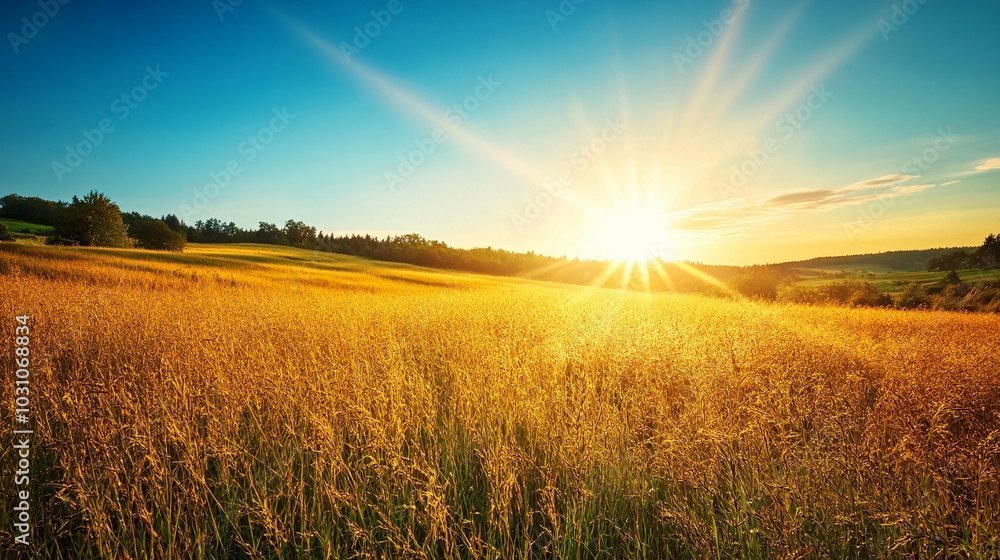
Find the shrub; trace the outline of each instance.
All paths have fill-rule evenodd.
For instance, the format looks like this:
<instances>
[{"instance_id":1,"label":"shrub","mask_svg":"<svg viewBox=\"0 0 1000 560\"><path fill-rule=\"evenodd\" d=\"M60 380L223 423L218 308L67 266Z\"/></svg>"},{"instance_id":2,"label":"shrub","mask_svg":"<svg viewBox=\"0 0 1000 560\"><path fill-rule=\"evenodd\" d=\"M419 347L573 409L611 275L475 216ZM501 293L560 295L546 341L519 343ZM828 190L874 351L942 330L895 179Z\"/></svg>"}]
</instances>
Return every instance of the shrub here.
<instances>
[{"instance_id":1,"label":"shrub","mask_svg":"<svg viewBox=\"0 0 1000 560\"><path fill-rule=\"evenodd\" d=\"M140 248L154 250L182 251L185 244L185 235L179 232L172 231L164 221L150 218L130 219L129 230L129 236L135 241L135 245Z\"/></svg>"},{"instance_id":2,"label":"shrub","mask_svg":"<svg viewBox=\"0 0 1000 560\"><path fill-rule=\"evenodd\" d=\"M874 285L867 281L863 282L848 281L828 284L815 288L800 286L793 286L781 292L781 300L794 303L847 305L853 307L888 307L893 305L891 297L877 289Z\"/></svg>"},{"instance_id":3,"label":"shrub","mask_svg":"<svg viewBox=\"0 0 1000 560\"><path fill-rule=\"evenodd\" d=\"M932 303L931 299L925 288L921 285L915 282L911 282L903 293L896 299L896 306L905 309L914 309L930 307Z\"/></svg>"},{"instance_id":4,"label":"shrub","mask_svg":"<svg viewBox=\"0 0 1000 560\"><path fill-rule=\"evenodd\" d=\"M862 282L856 286L849 296L847 303L853 307L890 307L894 304L892 298L888 295L880 291L872 284L868 282Z\"/></svg>"},{"instance_id":5,"label":"shrub","mask_svg":"<svg viewBox=\"0 0 1000 560\"><path fill-rule=\"evenodd\" d=\"M778 293L778 287L781 281L781 276L772 271L761 268L753 268L747 272L731 279L730 284L733 289L741 295L753 299L776 300Z\"/></svg>"}]
</instances>

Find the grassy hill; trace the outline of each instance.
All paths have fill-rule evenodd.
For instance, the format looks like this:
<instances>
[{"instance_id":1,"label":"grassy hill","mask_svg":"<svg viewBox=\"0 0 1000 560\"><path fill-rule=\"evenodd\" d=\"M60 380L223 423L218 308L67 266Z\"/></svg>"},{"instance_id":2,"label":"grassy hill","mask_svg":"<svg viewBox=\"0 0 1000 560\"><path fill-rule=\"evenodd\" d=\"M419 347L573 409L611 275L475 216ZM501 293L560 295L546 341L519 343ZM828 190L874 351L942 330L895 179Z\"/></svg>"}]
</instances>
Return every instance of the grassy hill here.
<instances>
[{"instance_id":1,"label":"grassy hill","mask_svg":"<svg viewBox=\"0 0 1000 560\"><path fill-rule=\"evenodd\" d=\"M782 263L778 266L799 270L803 275L816 275L822 272L845 272L853 274L867 273L880 274L903 272L921 272L926 271L928 261L947 253L962 249L973 252L974 247L957 247L920 250L894 251L882 253L831 257L822 257L801 261Z\"/></svg>"},{"instance_id":2,"label":"grassy hill","mask_svg":"<svg viewBox=\"0 0 1000 560\"><path fill-rule=\"evenodd\" d=\"M23 244L40 245L44 244L46 236L52 234L54 227L35 224L14 220L0 219L0 222L6 225L11 236L18 242Z\"/></svg>"},{"instance_id":3,"label":"grassy hill","mask_svg":"<svg viewBox=\"0 0 1000 560\"><path fill-rule=\"evenodd\" d=\"M35 235L47 235L52 233L53 229L51 226L47 226L35 224L14 220L0 219L0 223L5 224L10 232L15 233L21 233Z\"/></svg>"},{"instance_id":4,"label":"grassy hill","mask_svg":"<svg viewBox=\"0 0 1000 560\"><path fill-rule=\"evenodd\" d=\"M942 286L947 272L890 272L863 278L871 283L882 292L894 295L904 291L912 282L930 288ZM969 283L1000 280L1000 271L972 269L958 271L961 280ZM844 281L844 279L830 276L806 276L794 282L798 285L813 287Z\"/></svg>"}]
</instances>

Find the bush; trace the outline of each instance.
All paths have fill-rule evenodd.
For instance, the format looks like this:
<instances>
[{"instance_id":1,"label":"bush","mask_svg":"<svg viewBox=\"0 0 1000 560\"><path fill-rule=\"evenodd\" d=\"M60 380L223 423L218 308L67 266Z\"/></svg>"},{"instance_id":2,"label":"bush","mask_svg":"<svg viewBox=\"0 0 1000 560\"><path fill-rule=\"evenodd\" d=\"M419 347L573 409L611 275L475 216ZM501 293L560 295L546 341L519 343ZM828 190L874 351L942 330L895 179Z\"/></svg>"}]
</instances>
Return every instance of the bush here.
<instances>
[{"instance_id":1,"label":"bush","mask_svg":"<svg viewBox=\"0 0 1000 560\"><path fill-rule=\"evenodd\" d=\"M847 305L853 307L890 307L893 303L891 297L877 289L874 285L867 281L863 282L847 281L848 282L833 283L813 288L801 286L793 286L781 292L781 300L793 303Z\"/></svg>"},{"instance_id":2,"label":"bush","mask_svg":"<svg viewBox=\"0 0 1000 560\"><path fill-rule=\"evenodd\" d=\"M872 284L868 282L863 282L856 286L850 295L847 303L853 307L890 307L894 304L892 298L887 294L881 292Z\"/></svg>"},{"instance_id":3,"label":"bush","mask_svg":"<svg viewBox=\"0 0 1000 560\"><path fill-rule=\"evenodd\" d=\"M136 247L153 250L182 251L186 240L184 234L171 230L167 223L161 220L147 217L137 217L128 214L126 218L129 228L129 236L134 240Z\"/></svg>"},{"instance_id":4,"label":"bush","mask_svg":"<svg viewBox=\"0 0 1000 560\"><path fill-rule=\"evenodd\" d=\"M13 241L13 236L9 232L7 225L4 223L0 222L0 241Z\"/></svg>"},{"instance_id":5,"label":"bush","mask_svg":"<svg viewBox=\"0 0 1000 560\"><path fill-rule=\"evenodd\" d=\"M905 309L915 309L931 307L932 301L925 288L921 285L915 282L911 282L903 293L898 296L896 303L897 307Z\"/></svg>"},{"instance_id":6,"label":"bush","mask_svg":"<svg viewBox=\"0 0 1000 560\"><path fill-rule=\"evenodd\" d=\"M778 294L778 287L781 281L781 277L777 274L769 270L754 268L747 272L731 279L729 283L734 290L743 296L754 299L775 300Z\"/></svg>"},{"instance_id":7,"label":"bush","mask_svg":"<svg viewBox=\"0 0 1000 560\"><path fill-rule=\"evenodd\" d=\"M936 310L951 311L984 312L1000 312L1000 288L994 283L986 282L971 284L956 284L947 286L939 295L932 297L932 308Z\"/></svg>"},{"instance_id":8,"label":"bush","mask_svg":"<svg viewBox=\"0 0 1000 560\"><path fill-rule=\"evenodd\" d=\"M821 296L818 288L813 288L797 285L792 285L782 290L779 294L779 300L784 302L813 305L826 303Z\"/></svg>"}]
</instances>

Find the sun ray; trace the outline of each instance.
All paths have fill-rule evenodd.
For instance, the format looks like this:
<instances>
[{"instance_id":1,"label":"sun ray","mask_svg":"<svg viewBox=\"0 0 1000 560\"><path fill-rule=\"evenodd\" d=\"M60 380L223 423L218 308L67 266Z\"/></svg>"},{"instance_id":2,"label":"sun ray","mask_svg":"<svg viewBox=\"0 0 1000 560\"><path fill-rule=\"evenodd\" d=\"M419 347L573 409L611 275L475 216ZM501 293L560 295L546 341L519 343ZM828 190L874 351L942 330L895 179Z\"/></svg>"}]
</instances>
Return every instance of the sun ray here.
<instances>
[{"instance_id":1,"label":"sun ray","mask_svg":"<svg viewBox=\"0 0 1000 560\"><path fill-rule=\"evenodd\" d=\"M717 123L733 103L760 74L763 67L770 59L776 49L802 14L808 2L802 2L783 19L778 25L770 39L758 52L739 75L732 83L728 83L724 93L720 97L713 100L714 109L703 121L703 129L709 129Z\"/></svg>"},{"instance_id":2,"label":"sun ray","mask_svg":"<svg viewBox=\"0 0 1000 560\"><path fill-rule=\"evenodd\" d=\"M663 280L666 287L671 291L676 290L676 286L672 279L664 268L662 259L657 258L647 261L647 267L651 267L656 274Z\"/></svg>"},{"instance_id":3,"label":"sun ray","mask_svg":"<svg viewBox=\"0 0 1000 560\"><path fill-rule=\"evenodd\" d=\"M375 91L409 114L419 118L432 126L444 129L457 140L456 144L462 145L476 152L488 160L537 185L543 185L547 179L536 167L506 152L488 141L469 131L467 127L456 127L444 117L444 111L437 109L414 94L395 83L388 77L368 67L356 60L349 60L337 47L287 16L278 15L286 24L337 66L350 72Z\"/></svg>"},{"instance_id":4,"label":"sun ray","mask_svg":"<svg viewBox=\"0 0 1000 560\"><path fill-rule=\"evenodd\" d=\"M737 128L755 131L758 135L771 126L780 115L790 107L806 98L812 88L820 84L823 78L831 73L859 50L875 33L869 25L850 35L838 45L832 48L796 80L778 90L780 93L774 101L752 112L756 117ZM690 161L688 169L691 174L688 189L702 183L706 177L723 162L746 149L746 146L713 148L715 142L705 141L706 136L712 133L710 123L706 123L704 133L687 136L678 134L674 139L674 146L689 144L705 149L700 150L700 161ZM783 25L790 25L794 21L790 16ZM760 54L761 64L767 57Z\"/></svg>"},{"instance_id":5,"label":"sun ray","mask_svg":"<svg viewBox=\"0 0 1000 560\"><path fill-rule=\"evenodd\" d=\"M735 16L728 26L723 32L691 97L692 100L685 112L685 117L681 124L681 132L686 135L700 116L702 107L708 100L720 75L728 60L729 55L749 8L737 11Z\"/></svg>"},{"instance_id":6,"label":"sun ray","mask_svg":"<svg viewBox=\"0 0 1000 560\"><path fill-rule=\"evenodd\" d=\"M725 293L732 296L740 297L740 294L714 276L699 269L695 266L682 261L677 261L670 263L685 272L700 279L721 290Z\"/></svg>"}]
</instances>

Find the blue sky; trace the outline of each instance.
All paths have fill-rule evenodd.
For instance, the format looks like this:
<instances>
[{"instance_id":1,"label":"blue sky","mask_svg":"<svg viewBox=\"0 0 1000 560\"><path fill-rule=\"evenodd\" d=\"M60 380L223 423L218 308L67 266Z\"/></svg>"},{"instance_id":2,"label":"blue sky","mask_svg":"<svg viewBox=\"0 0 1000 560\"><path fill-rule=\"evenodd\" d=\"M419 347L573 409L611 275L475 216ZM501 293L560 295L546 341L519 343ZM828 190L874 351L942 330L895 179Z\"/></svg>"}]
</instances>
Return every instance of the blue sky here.
<instances>
[{"instance_id":1,"label":"blue sky","mask_svg":"<svg viewBox=\"0 0 1000 560\"><path fill-rule=\"evenodd\" d=\"M459 246L488 246L599 258L656 254L708 262L740 264L895 249L974 244L997 228L1000 188L1000 111L995 110L1000 81L1000 4L982 1L846 1L837 3L742 0L715 2L502 1L240 2L186 1L167 3L8 1L0 11L2 98L0 191L63 199L97 188L127 209L155 215L174 213L191 221L215 216L248 227L295 218L334 232L415 232ZM404 178L399 158L420 162ZM769 140L774 152L748 165ZM734 186L733 169L753 170ZM413 155L421 142L434 153ZM82 144L87 156L67 155Z\"/></svg>"}]
</instances>

